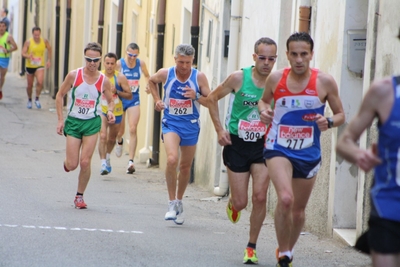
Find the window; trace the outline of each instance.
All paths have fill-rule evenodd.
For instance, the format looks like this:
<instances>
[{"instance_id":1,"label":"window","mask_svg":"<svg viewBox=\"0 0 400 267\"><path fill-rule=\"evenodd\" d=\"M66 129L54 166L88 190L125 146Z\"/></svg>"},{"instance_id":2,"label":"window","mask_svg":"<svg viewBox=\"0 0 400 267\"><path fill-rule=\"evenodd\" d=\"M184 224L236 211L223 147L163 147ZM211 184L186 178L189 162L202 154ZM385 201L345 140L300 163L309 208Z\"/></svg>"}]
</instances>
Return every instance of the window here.
<instances>
[{"instance_id":1,"label":"window","mask_svg":"<svg viewBox=\"0 0 400 267\"><path fill-rule=\"evenodd\" d=\"M210 61L211 55L212 39L213 21L211 20L209 20L208 30L208 34L207 47L206 56L207 56L209 61Z\"/></svg>"}]
</instances>

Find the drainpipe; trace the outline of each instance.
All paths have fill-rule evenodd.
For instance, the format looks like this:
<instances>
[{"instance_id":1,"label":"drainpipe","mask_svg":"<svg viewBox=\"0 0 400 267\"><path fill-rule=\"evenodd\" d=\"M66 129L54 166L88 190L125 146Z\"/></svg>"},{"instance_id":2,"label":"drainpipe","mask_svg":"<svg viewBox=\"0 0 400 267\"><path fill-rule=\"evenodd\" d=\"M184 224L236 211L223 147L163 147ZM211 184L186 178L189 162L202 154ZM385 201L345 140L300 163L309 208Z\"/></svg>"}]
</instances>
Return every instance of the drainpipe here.
<instances>
[{"instance_id":1,"label":"drainpipe","mask_svg":"<svg viewBox=\"0 0 400 267\"><path fill-rule=\"evenodd\" d=\"M55 60L54 67L54 92L53 99L55 99L57 92L58 94L59 86L59 50L60 30L60 0L57 0L56 5L56 22L55 33L55 37L54 62Z\"/></svg>"},{"instance_id":2,"label":"drainpipe","mask_svg":"<svg viewBox=\"0 0 400 267\"><path fill-rule=\"evenodd\" d=\"M117 31L116 36L116 53L118 57L121 57L122 45L122 40L123 22L124 3L124 0L120 0L119 2L118 13L118 21L116 27Z\"/></svg>"},{"instance_id":3,"label":"drainpipe","mask_svg":"<svg viewBox=\"0 0 400 267\"><path fill-rule=\"evenodd\" d=\"M165 18L166 6L166 0L160 0L159 3L158 13L157 20L158 23L157 28L157 44L156 65L156 71L163 67L164 47ZM154 111L153 128L153 141L152 158L149 159L149 165L158 165L159 163L160 136L161 118L161 113L157 111ZM158 84L159 94L162 98L162 83Z\"/></svg>"},{"instance_id":4,"label":"drainpipe","mask_svg":"<svg viewBox=\"0 0 400 267\"><path fill-rule=\"evenodd\" d=\"M191 44L194 48L195 49L195 53L193 63L193 68L197 68L198 55L199 33L199 18L200 4L200 0L193 0L192 5L192 16L191 37ZM193 183L194 181L195 158L194 157L191 167L189 183Z\"/></svg>"},{"instance_id":5,"label":"drainpipe","mask_svg":"<svg viewBox=\"0 0 400 267\"><path fill-rule=\"evenodd\" d=\"M193 0L192 5L192 17L191 36L191 44L194 48L195 50L195 54L193 64L195 68L197 67L198 57L199 36L199 28L200 30L199 23L199 18L200 4L200 0Z\"/></svg>"},{"instance_id":6,"label":"drainpipe","mask_svg":"<svg viewBox=\"0 0 400 267\"><path fill-rule=\"evenodd\" d=\"M311 4L309 0L304 0L300 2L299 13L299 32L304 32L309 33L310 29L311 9Z\"/></svg>"},{"instance_id":7,"label":"drainpipe","mask_svg":"<svg viewBox=\"0 0 400 267\"><path fill-rule=\"evenodd\" d=\"M99 15L98 26L98 37L97 41L101 46L103 42L103 37L104 19L104 14L105 0L101 0L100 3ZM99 71L101 68L101 62L99 65Z\"/></svg>"},{"instance_id":8,"label":"drainpipe","mask_svg":"<svg viewBox=\"0 0 400 267\"><path fill-rule=\"evenodd\" d=\"M241 0L232 0L231 3L230 33L229 40L228 62L227 65L227 73L231 73L237 69L238 63L238 45L240 41L240 24L242 16L242 4ZM214 188L214 194L218 196L223 196L227 195L228 191L229 185L226 167L221 160L220 170L221 170L219 181L219 186ZM220 109L224 108L224 119L226 116L226 109L229 99L225 97L225 103Z\"/></svg>"},{"instance_id":9,"label":"drainpipe","mask_svg":"<svg viewBox=\"0 0 400 267\"><path fill-rule=\"evenodd\" d=\"M22 48L26 39L27 31L27 20L28 4L28 0L25 0L24 3L24 8L23 25L22 40L22 44L21 46ZM23 76L25 73L25 58L21 57L21 69L20 76Z\"/></svg>"},{"instance_id":10,"label":"drainpipe","mask_svg":"<svg viewBox=\"0 0 400 267\"><path fill-rule=\"evenodd\" d=\"M71 11L72 13L71 4L71 0L67 0L66 19L66 31L65 44L64 63L64 76L62 77L66 77L68 73L69 69L69 59L70 39L70 35L71 15ZM65 107L67 103L67 96L65 96L64 99L63 103Z\"/></svg>"},{"instance_id":11,"label":"drainpipe","mask_svg":"<svg viewBox=\"0 0 400 267\"><path fill-rule=\"evenodd\" d=\"M150 33L149 47L148 51L152 54L154 51L154 29L155 15L157 11L157 0L152 0L151 8L150 23L150 28L149 35ZM140 163L146 162L146 166L150 168L150 155L151 151L150 146L150 140L153 137L147 134L145 136L145 146L139 151L140 159ZM153 105L153 97L147 97L147 108L146 112L147 116L146 125L146 133L150 133L153 129L152 121L150 121L150 118L153 117L154 110ZM149 60L149 68L148 66L149 73L153 73L154 67L155 62L153 60Z\"/></svg>"}]
</instances>

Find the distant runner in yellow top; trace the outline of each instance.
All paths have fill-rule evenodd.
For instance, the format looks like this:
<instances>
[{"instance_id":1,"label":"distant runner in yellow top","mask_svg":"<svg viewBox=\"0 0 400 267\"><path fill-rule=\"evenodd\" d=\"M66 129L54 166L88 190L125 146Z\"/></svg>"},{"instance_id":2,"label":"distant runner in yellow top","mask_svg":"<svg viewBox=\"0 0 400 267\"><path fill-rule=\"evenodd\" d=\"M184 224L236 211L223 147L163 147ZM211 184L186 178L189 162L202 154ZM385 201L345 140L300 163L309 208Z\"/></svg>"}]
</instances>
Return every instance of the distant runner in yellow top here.
<instances>
[{"instance_id":1,"label":"distant runner in yellow top","mask_svg":"<svg viewBox=\"0 0 400 267\"><path fill-rule=\"evenodd\" d=\"M101 102L103 116L101 116L102 122L100 133L100 139L98 147L101 163L100 175L106 175L111 172L110 155L116 143L116 138L121 126L123 111L123 107L121 98L128 99L126 100L132 99L132 95L127 78L123 74L116 71L116 63L118 59L115 53L109 53L105 54L104 61L104 69L102 71L111 83L111 91L113 94L113 98L115 106L113 114L114 113L116 119L114 124L109 124L107 119L108 105L107 101L104 95L102 95Z\"/></svg>"},{"instance_id":2,"label":"distant runner in yellow top","mask_svg":"<svg viewBox=\"0 0 400 267\"><path fill-rule=\"evenodd\" d=\"M45 39L41 37L41 29L38 27L33 27L32 32L32 37L25 42L22 51L22 55L26 60L27 87L27 91L28 99L27 108L30 109L32 108L32 91L34 79L36 76L36 92L35 105L40 110L41 106L39 99L43 87L44 73L44 67L49 68L51 63L52 50L50 43ZM47 60L45 64L45 52L47 48Z\"/></svg>"}]
</instances>

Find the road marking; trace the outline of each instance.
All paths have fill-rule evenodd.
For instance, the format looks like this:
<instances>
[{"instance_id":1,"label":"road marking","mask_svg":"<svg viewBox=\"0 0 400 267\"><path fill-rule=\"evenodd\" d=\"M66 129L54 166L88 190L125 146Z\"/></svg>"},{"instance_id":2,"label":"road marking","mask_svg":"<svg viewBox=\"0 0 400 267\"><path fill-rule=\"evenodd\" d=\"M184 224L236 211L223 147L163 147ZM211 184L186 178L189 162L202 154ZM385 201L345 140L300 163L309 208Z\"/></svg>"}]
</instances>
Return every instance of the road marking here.
<instances>
[{"instance_id":1,"label":"road marking","mask_svg":"<svg viewBox=\"0 0 400 267\"><path fill-rule=\"evenodd\" d=\"M25 225L5 224L0 224L0 227L15 228L21 227L27 229L35 229L56 230L60 230L79 231L83 231L94 232L99 231L97 232L117 233L128 233L139 234L143 234L143 232L141 231L116 230L108 229L85 228L73 227L72 228L57 226L51 227L53 226L43 226Z\"/></svg>"}]
</instances>

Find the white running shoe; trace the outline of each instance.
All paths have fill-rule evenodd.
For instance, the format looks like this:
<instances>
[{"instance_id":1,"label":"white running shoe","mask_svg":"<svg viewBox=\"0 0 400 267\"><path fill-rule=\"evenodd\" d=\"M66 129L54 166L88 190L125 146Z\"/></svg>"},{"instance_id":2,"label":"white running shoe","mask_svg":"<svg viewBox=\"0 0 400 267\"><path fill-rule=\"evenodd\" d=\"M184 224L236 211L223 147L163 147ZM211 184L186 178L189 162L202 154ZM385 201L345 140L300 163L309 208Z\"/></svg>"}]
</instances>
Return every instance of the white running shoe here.
<instances>
[{"instance_id":1,"label":"white running shoe","mask_svg":"<svg viewBox=\"0 0 400 267\"><path fill-rule=\"evenodd\" d=\"M133 174L135 171L134 163L131 161L130 162L129 160L127 169L126 173L129 174Z\"/></svg>"},{"instance_id":2,"label":"white running shoe","mask_svg":"<svg viewBox=\"0 0 400 267\"><path fill-rule=\"evenodd\" d=\"M174 219L175 224L181 225L183 224L185 219L184 220L183 205L182 201L177 201L176 206L177 213L176 217L175 221Z\"/></svg>"},{"instance_id":3,"label":"white running shoe","mask_svg":"<svg viewBox=\"0 0 400 267\"><path fill-rule=\"evenodd\" d=\"M35 104L38 109L41 109L41 105L39 100L35 100Z\"/></svg>"},{"instance_id":4,"label":"white running shoe","mask_svg":"<svg viewBox=\"0 0 400 267\"><path fill-rule=\"evenodd\" d=\"M107 175L109 172L107 168L107 165L106 164L102 164L101 167L100 174L103 175Z\"/></svg>"},{"instance_id":5,"label":"white running shoe","mask_svg":"<svg viewBox=\"0 0 400 267\"><path fill-rule=\"evenodd\" d=\"M116 141L115 153L117 157L121 157L122 156L123 148L123 137L122 140L122 144L118 144L118 141Z\"/></svg>"},{"instance_id":6,"label":"white running shoe","mask_svg":"<svg viewBox=\"0 0 400 267\"><path fill-rule=\"evenodd\" d=\"M169 201L168 207L168 211L165 215L165 220L176 220L177 218L177 209L176 202L174 201Z\"/></svg>"}]
</instances>

